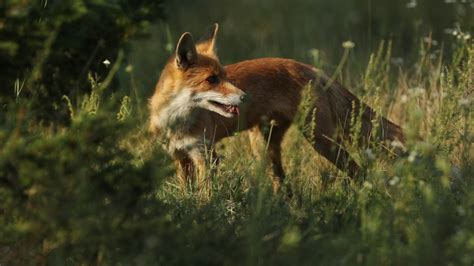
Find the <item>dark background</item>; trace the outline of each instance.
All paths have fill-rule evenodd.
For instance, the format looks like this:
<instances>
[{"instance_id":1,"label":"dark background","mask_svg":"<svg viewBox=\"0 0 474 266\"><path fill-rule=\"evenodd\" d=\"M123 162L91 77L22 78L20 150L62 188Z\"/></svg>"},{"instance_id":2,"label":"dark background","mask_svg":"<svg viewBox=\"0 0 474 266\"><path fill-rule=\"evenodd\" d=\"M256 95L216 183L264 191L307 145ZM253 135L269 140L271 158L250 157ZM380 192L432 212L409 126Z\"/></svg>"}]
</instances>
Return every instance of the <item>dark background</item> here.
<instances>
[{"instance_id":1,"label":"dark background","mask_svg":"<svg viewBox=\"0 0 474 266\"><path fill-rule=\"evenodd\" d=\"M190 31L197 40L211 23L217 22L221 25L218 44L220 58L223 64L231 63L246 59L262 57L287 57L313 64L310 49L319 49L320 66L330 73L336 67L343 53L342 42L350 40L356 44L350 63L354 70L362 71L368 60L368 55L377 49L381 40L392 41L393 47L392 56L404 59L406 63L418 53L420 40L431 35L438 45L450 46L454 38L446 32L459 27L465 31L472 30L474 25L474 1L468 1L464 3L447 3L443 0L419 0L415 2L402 0L291 0L262 0L258 1L248 0L237 1L227 0L168 0L165 5L166 22L155 24L151 31L152 35L150 39L141 41L132 46L130 62L135 68L135 74L145 90L146 95L151 94L159 72L181 32Z\"/></svg>"}]
</instances>

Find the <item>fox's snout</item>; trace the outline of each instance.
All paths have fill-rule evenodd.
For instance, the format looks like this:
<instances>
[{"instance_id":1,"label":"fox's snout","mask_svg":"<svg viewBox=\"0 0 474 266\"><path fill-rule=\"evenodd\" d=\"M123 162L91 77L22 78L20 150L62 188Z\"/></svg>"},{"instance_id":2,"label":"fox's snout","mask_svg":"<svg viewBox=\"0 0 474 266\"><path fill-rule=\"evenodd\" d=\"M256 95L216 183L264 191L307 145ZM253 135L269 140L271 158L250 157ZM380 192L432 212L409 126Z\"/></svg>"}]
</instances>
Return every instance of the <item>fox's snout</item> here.
<instances>
[{"instance_id":1,"label":"fox's snout","mask_svg":"<svg viewBox=\"0 0 474 266\"><path fill-rule=\"evenodd\" d=\"M238 88L228 82L222 85L221 90L214 90L197 93L195 95L195 99L199 104L200 107L219 114L225 117L230 118L236 115L240 115L240 105L244 103L247 98L247 94Z\"/></svg>"},{"instance_id":2,"label":"fox's snout","mask_svg":"<svg viewBox=\"0 0 474 266\"><path fill-rule=\"evenodd\" d=\"M239 105L243 103L247 100L247 94L244 92L240 90L238 92L232 95L228 95L230 99L231 97L232 99L233 104L238 105Z\"/></svg>"},{"instance_id":3,"label":"fox's snout","mask_svg":"<svg viewBox=\"0 0 474 266\"><path fill-rule=\"evenodd\" d=\"M247 100L247 94L243 92L242 93L240 96L240 99L241 103L245 103Z\"/></svg>"},{"instance_id":4,"label":"fox's snout","mask_svg":"<svg viewBox=\"0 0 474 266\"><path fill-rule=\"evenodd\" d=\"M233 98L235 104L238 105L246 101L247 97L247 94L239 88L238 88L229 82L226 82L224 86L225 87L229 97Z\"/></svg>"}]
</instances>

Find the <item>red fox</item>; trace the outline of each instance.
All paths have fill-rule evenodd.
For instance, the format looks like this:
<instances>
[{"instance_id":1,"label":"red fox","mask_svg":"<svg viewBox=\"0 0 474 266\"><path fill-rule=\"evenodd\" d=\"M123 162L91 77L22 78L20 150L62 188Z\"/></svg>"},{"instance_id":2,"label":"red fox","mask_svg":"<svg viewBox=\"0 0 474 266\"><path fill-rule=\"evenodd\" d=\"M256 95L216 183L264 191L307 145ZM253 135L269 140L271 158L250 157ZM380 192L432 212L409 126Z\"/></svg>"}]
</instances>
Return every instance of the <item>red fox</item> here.
<instances>
[{"instance_id":1,"label":"red fox","mask_svg":"<svg viewBox=\"0 0 474 266\"><path fill-rule=\"evenodd\" d=\"M268 143L267 155L273 170L273 189L277 193L285 177L281 159L281 143L285 133L292 123L302 100L304 88L310 83L312 96L311 105L314 114L306 118L306 123L316 123L311 132L302 131L306 138L312 138L310 142L314 149L340 169L347 172L350 177L356 176L359 170L359 166L342 146L344 140L350 140L351 115L357 114L361 119L359 144L364 145L371 136L373 127L372 121L376 118L375 112L339 83L333 81L321 71L310 66L290 59L274 58L264 58L245 61L223 67L219 62L216 52L216 37L218 30L218 24L214 24L206 35L195 44L191 34L187 32L180 37L174 54L170 58L162 72L153 95L149 102L150 114L150 131L156 136L160 134L165 138L164 146L177 163L179 178L183 183L196 178L205 179L206 154L214 151L214 144L225 137L232 136L234 132L250 129L251 140L261 134ZM404 142L404 136L399 126L382 117L380 121L380 139ZM271 134L264 134L262 116L273 122Z\"/></svg>"}]
</instances>

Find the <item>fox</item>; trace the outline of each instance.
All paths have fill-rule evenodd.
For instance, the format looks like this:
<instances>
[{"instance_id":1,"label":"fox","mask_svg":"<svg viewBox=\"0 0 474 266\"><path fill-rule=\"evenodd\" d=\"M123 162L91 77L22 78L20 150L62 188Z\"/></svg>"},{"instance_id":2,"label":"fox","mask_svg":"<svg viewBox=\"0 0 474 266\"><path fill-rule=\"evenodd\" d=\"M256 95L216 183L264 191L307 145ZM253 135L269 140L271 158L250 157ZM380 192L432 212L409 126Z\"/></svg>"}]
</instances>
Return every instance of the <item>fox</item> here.
<instances>
[{"instance_id":1,"label":"fox","mask_svg":"<svg viewBox=\"0 0 474 266\"><path fill-rule=\"evenodd\" d=\"M401 127L384 117L378 116L375 111L338 82L332 79L321 70L295 60L282 58L262 58L247 60L225 66L221 65L217 52L216 42L219 25L216 23L195 43L190 32L183 33L177 43L175 51L170 57L162 70L153 95L149 100L149 130L154 139L160 137L163 147L175 161L177 168L177 176L181 184L206 179L206 166L209 162L206 155L212 154L212 158L218 158L215 149L215 143L238 132L248 130L252 151L258 154L258 139L264 139L268 146L265 159L271 164L273 192L278 193L285 181L285 172L282 165L281 144L285 134L294 121L303 98L305 87L310 86L311 100L309 104L313 114L308 116L302 121L307 125L313 123L317 126L309 127L302 131L312 147L340 170L354 178L360 173L360 167L343 145L345 141L353 142L351 131L351 116L361 117L360 132L358 142L361 149L373 137L374 125L373 120L378 119L380 133L377 137L383 141L395 141L403 144L405 140ZM269 120L272 124L271 134L266 129Z\"/></svg>"}]
</instances>

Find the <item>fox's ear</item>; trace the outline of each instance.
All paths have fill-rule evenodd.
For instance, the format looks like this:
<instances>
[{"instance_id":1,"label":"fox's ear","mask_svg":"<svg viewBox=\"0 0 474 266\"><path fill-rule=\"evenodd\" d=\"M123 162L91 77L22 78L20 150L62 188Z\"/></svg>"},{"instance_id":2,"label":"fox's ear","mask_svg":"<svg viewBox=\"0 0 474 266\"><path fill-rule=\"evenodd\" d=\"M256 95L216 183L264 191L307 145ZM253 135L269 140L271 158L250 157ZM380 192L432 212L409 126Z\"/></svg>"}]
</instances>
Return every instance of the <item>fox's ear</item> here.
<instances>
[{"instance_id":1,"label":"fox's ear","mask_svg":"<svg viewBox=\"0 0 474 266\"><path fill-rule=\"evenodd\" d=\"M216 54L216 38L219 27L220 26L216 23L215 23L209 27L206 33L202 36L197 45L197 50L201 53L212 56L217 57Z\"/></svg>"},{"instance_id":2,"label":"fox's ear","mask_svg":"<svg viewBox=\"0 0 474 266\"><path fill-rule=\"evenodd\" d=\"M185 69L187 68L196 61L197 57L197 51L192 36L189 32L185 32L187 33L183 33L178 42L176 49L176 63L179 69Z\"/></svg>"}]
</instances>

